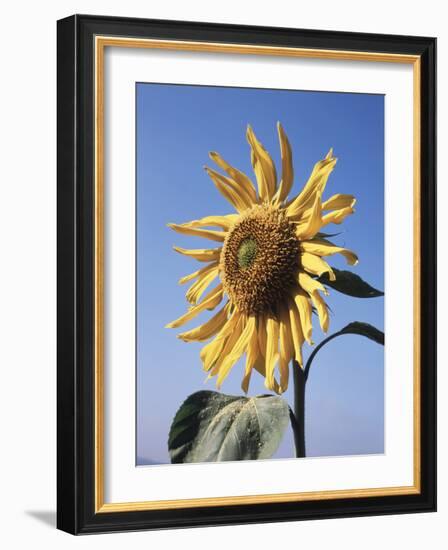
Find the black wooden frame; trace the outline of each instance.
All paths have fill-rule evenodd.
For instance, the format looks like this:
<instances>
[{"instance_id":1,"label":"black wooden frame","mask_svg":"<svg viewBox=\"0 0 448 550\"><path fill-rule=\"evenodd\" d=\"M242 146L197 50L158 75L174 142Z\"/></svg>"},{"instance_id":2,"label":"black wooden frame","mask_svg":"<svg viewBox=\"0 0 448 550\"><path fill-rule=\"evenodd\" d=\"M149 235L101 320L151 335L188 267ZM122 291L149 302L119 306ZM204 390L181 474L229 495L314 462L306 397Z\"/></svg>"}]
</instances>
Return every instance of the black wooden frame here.
<instances>
[{"instance_id":1,"label":"black wooden frame","mask_svg":"<svg viewBox=\"0 0 448 550\"><path fill-rule=\"evenodd\" d=\"M432 511L436 509L436 163L436 40L432 38L306 30L75 15L58 22L58 127L58 341L58 430L58 500L57 527L74 534L115 531L277 521ZM94 178L94 35L219 42L419 55L421 59L421 267L421 494L299 502L237 505L153 511L94 513Z\"/></svg>"}]
</instances>

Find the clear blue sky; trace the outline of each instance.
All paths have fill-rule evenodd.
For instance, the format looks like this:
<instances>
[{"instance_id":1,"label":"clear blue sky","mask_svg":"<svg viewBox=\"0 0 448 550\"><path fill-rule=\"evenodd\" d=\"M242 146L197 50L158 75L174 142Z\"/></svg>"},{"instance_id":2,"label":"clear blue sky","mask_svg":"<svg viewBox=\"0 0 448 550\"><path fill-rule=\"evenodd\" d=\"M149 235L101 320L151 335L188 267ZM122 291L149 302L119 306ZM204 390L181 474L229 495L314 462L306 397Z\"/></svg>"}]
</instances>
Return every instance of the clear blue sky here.
<instances>
[{"instance_id":1,"label":"clear blue sky","mask_svg":"<svg viewBox=\"0 0 448 550\"><path fill-rule=\"evenodd\" d=\"M169 462L167 447L168 430L175 412L188 395L201 389L215 389L213 380L205 384L199 356L201 343L185 343L176 338L177 330L163 328L165 324L185 312L187 305L185 298L186 287L177 285L178 278L196 270L197 262L172 251L173 244L188 248L210 247L210 242L177 234L165 226L169 222L180 223L208 215L230 213L233 209L218 192L203 169L204 164L212 165L207 152L216 150L228 161L252 177L249 148L245 138L246 125L250 124L279 167L280 155L276 127L277 120L283 124L292 145L295 171L294 194L300 190L315 164L332 146L338 162L327 186L326 197L334 193L347 193L357 196L356 212L340 226L328 226L343 233L333 240L358 252L360 263L353 270L376 288L384 289L384 97L379 95L168 85L142 83L137 85L137 362L137 464ZM358 336L344 336L330 343L315 359L307 386L306 409L306 443L308 456L382 453L384 449L384 392L383 347ZM329 334L356 320L368 322L384 329L384 298L356 299L331 291L328 302L332 310ZM238 363L222 387L224 393L241 394L242 363ZM293 457L292 436L289 430L275 457ZM266 393L262 377L254 374L248 395ZM314 341L318 342L324 337L315 322ZM332 266L346 268L343 259L333 258ZM204 315L186 326L196 326L206 319ZM292 404L291 386L284 397ZM309 354L310 347L305 346L305 357Z\"/></svg>"}]
</instances>

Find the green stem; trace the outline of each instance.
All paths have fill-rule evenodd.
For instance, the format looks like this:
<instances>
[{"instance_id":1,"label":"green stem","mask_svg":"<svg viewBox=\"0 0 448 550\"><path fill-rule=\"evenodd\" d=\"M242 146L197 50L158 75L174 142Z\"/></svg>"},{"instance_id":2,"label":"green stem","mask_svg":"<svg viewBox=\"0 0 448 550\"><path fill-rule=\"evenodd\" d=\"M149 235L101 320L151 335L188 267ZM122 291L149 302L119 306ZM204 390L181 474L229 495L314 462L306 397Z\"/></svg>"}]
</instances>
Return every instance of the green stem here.
<instances>
[{"instance_id":1,"label":"green stem","mask_svg":"<svg viewBox=\"0 0 448 550\"><path fill-rule=\"evenodd\" d=\"M305 388L306 380L305 373L297 362L293 359L292 364L294 387L294 412L291 416L291 421L294 436L294 440L296 452L296 457L301 458L306 456L305 441Z\"/></svg>"},{"instance_id":2,"label":"green stem","mask_svg":"<svg viewBox=\"0 0 448 550\"><path fill-rule=\"evenodd\" d=\"M310 355L306 363L304 370L304 373L305 383L308 378L311 365L312 362L315 356L322 347L332 340L340 335L345 334L341 331L339 331L328 337L319 344L316 347Z\"/></svg>"}]
</instances>

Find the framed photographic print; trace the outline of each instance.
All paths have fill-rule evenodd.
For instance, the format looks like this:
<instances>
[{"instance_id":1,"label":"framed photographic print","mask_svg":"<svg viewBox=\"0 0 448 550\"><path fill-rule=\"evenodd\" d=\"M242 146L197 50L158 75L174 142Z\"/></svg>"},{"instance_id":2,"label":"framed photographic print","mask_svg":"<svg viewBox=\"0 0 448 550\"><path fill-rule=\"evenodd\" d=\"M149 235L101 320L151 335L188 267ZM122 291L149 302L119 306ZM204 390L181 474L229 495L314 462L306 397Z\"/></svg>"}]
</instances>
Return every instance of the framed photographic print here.
<instances>
[{"instance_id":1,"label":"framed photographic print","mask_svg":"<svg viewBox=\"0 0 448 550\"><path fill-rule=\"evenodd\" d=\"M435 188L435 39L430 38L103 17L77 15L58 21L58 528L74 534L114 531L432 511L436 508L435 399L436 279Z\"/></svg>"}]
</instances>

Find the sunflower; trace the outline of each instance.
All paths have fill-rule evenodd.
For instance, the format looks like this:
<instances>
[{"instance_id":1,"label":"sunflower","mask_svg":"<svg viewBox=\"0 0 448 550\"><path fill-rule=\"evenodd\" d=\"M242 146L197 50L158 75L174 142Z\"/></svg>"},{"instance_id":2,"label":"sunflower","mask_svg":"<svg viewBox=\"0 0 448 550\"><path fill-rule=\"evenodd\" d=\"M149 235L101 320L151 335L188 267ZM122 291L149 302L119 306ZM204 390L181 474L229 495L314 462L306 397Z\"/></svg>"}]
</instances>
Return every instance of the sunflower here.
<instances>
[{"instance_id":1,"label":"sunflower","mask_svg":"<svg viewBox=\"0 0 448 550\"><path fill-rule=\"evenodd\" d=\"M322 330L326 333L329 323L328 308L322 295L328 295L328 291L318 278L324 274L332 281L336 275L323 257L341 253L351 266L359 261L354 253L330 242L319 231L330 223L340 224L354 209L355 199L352 195L336 194L323 202L322 197L329 176L337 161L331 149L324 159L316 163L306 184L296 197L288 199L293 183L293 168L291 146L282 127L278 122L278 131L281 155L281 178L278 184L274 162L249 125L246 134L251 150L251 159L257 185L257 190L249 177L229 164L215 151L209 156L226 175L207 167L206 171L219 191L235 209L236 213L206 217L183 224L168 224L175 232L205 238L220 244L213 248L188 250L174 246L175 251L205 264L202 268L180 279L180 284L194 281L185 295L191 306L185 314L168 324L168 328L180 327L204 311L219 308L211 318L200 326L177 336L186 342L212 340L201 349L200 357L208 377L216 377L218 390L236 362L245 354L245 368L242 384L243 391L247 393L251 376L254 369L264 376L266 388L282 394L288 386L290 360L296 361L303 368L302 347L305 341L312 345L312 312L317 312ZM218 284L208 290L217 278Z\"/></svg>"}]
</instances>

